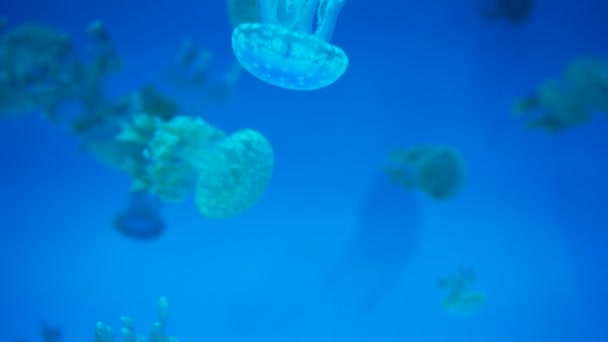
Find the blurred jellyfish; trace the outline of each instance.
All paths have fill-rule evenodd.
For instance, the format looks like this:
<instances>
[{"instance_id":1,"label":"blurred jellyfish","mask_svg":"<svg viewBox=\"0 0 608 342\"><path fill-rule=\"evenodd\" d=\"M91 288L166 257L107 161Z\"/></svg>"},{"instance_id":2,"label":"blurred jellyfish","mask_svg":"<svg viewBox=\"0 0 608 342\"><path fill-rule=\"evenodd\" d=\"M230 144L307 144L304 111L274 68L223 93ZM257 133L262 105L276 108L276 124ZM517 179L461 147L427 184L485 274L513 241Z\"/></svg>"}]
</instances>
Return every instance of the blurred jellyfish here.
<instances>
[{"instance_id":1,"label":"blurred jellyfish","mask_svg":"<svg viewBox=\"0 0 608 342\"><path fill-rule=\"evenodd\" d=\"M569 63L562 77L551 78L542 82L536 91L517 101L514 107L514 114L522 118L526 127L533 129L542 129L549 132L558 132L573 127L591 120L596 113L608 113L608 60L595 57L580 57Z\"/></svg>"},{"instance_id":2,"label":"blurred jellyfish","mask_svg":"<svg viewBox=\"0 0 608 342\"><path fill-rule=\"evenodd\" d=\"M244 22L250 23L257 22L257 0L227 0L227 4L230 23L233 29L234 28Z\"/></svg>"},{"instance_id":3,"label":"blurred jellyfish","mask_svg":"<svg viewBox=\"0 0 608 342\"><path fill-rule=\"evenodd\" d=\"M461 268L456 275L440 278L438 281L439 288L447 292L442 301L442 307L445 312L455 315L470 315L480 310L487 300L487 296L485 293L471 290L470 287L477 279L477 274L472 268Z\"/></svg>"},{"instance_id":4,"label":"blurred jellyfish","mask_svg":"<svg viewBox=\"0 0 608 342\"><path fill-rule=\"evenodd\" d=\"M386 298L396 285L403 270L414 253L418 239L419 217L416 204L411 193L404 192L397 186L393 184L385 174L380 174L374 180L369 191L364 199L359 212L353 239L342 258L329 272L326 283L334 298L346 297L343 301L356 304L356 309L365 314L376 308L380 301Z\"/></svg>"},{"instance_id":5,"label":"blurred jellyfish","mask_svg":"<svg viewBox=\"0 0 608 342\"><path fill-rule=\"evenodd\" d=\"M517 23L526 21L529 17L534 7L534 0L478 0L478 6L480 14L484 17L489 20L503 19Z\"/></svg>"},{"instance_id":6,"label":"blurred jellyfish","mask_svg":"<svg viewBox=\"0 0 608 342\"><path fill-rule=\"evenodd\" d=\"M409 190L417 188L423 191L433 198L441 200L449 198L455 195L461 188L464 182L465 174L464 164L458 151L448 146L420 146L416 147L403 149L399 148L394 150L390 154L386 171L393 182Z\"/></svg>"},{"instance_id":7,"label":"blurred jellyfish","mask_svg":"<svg viewBox=\"0 0 608 342\"><path fill-rule=\"evenodd\" d=\"M186 39L182 41L178 55L175 61L164 74L163 78L169 82L162 82L175 89L183 107L188 107L188 111L202 111L204 106L211 104L227 105L231 100L237 82L240 78L242 68L238 62L234 61L230 67L220 75L219 79L212 78L213 70L212 66L213 54L211 50L198 48L190 40Z\"/></svg>"},{"instance_id":8,"label":"blurred jellyfish","mask_svg":"<svg viewBox=\"0 0 608 342\"><path fill-rule=\"evenodd\" d=\"M232 95L237 82L240 78L243 69L239 63L235 62L230 69L225 72L217 83L210 85L207 91L207 97L205 97L211 101L209 102L220 104L228 104L232 99Z\"/></svg>"},{"instance_id":9,"label":"blurred jellyfish","mask_svg":"<svg viewBox=\"0 0 608 342\"><path fill-rule=\"evenodd\" d=\"M43 323L40 328L40 336L42 342L61 342L63 337L62 330L57 327L47 325L46 323ZM25 339L18 339L13 342L29 342L29 340Z\"/></svg>"},{"instance_id":10,"label":"blurred jellyfish","mask_svg":"<svg viewBox=\"0 0 608 342\"><path fill-rule=\"evenodd\" d=\"M233 51L237 59L244 68L260 80L279 87L295 90L315 90L328 86L340 79L348 67L348 58L342 49L329 43L332 36L337 18L346 0L257 0L259 22L250 23L242 23L235 28L232 35L232 43Z\"/></svg>"},{"instance_id":11,"label":"blurred jellyfish","mask_svg":"<svg viewBox=\"0 0 608 342\"><path fill-rule=\"evenodd\" d=\"M238 131L227 138L219 144L202 165L200 177L197 186L196 200L198 208L205 216L212 218L229 218L239 214L257 202L266 189L272 176L274 161L272 146L264 136L256 131L247 129Z\"/></svg>"},{"instance_id":12,"label":"blurred jellyfish","mask_svg":"<svg viewBox=\"0 0 608 342\"><path fill-rule=\"evenodd\" d=\"M127 209L116 215L113 222L115 228L126 237L137 240L148 240L158 238L164 231L166 226L160 211L162 204L158 197L142 191L131 192Z\"/></svg>"},{"instance_id":13,"label":"blurred jellyfish","mask_svg":"<svg viewBox=\"0 0 608 342\"><path fill-rule=\"evenodd\" d=\"M190 39L185 39L181 42L176 59L165 73L165 77L176 86L178 90L183 91L192 88L202 89L207 86L213 54L211 50L198 48Z\"/></svg>"},{"instance_id":14,"label":"blurred jellyfish","mask_svg":"<svg viewBox=\"0 0 608 342\"><path fill-rule=\"evenodd\" d=\"M43 324L41 328L42 341L45 342L61 342L62 340L62 332L59 328L47 325L48 324Z\"/></svg>"}]
</instances>

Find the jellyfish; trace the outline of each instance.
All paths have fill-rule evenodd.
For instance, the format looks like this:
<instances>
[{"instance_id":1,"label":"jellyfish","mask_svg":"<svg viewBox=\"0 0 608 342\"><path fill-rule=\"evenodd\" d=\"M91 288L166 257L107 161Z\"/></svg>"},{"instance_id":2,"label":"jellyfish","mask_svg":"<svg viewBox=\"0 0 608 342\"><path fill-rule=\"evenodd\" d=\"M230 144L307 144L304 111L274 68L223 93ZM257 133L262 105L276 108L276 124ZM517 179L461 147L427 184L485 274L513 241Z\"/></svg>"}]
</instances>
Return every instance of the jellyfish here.
<instances>
[{"instance_id":1,"label":"jellyfish","mask_svg":"<svg viewBox=\"0 0 608 342\"><path fill-rule=\"evenodd\" d=\"M222 141L206 159L202 166L196 192L196 203L199 211L208 217L217 219L234 217L245 211L259 200L268 186L271 180L274 163L273 149L269 141L260 132L250 129L243 129L232 134Z\"/></svg>"},{"instance_id":2,"label":"jellyfish","mask_svg":"<svg viewBox=\"0 0 608 342\"><path fill-rule=\"evenodd\" d=\"M341 48L330 43L336 20L346 0L258 0L257 5L259 15L258 22L247 22L239 24L233 31L232 38L233 51L240 64L249 72L260 80L282 88L294 90L315 90L329 86L341 78L348 66L348 57Z\"/></svg>"},{"instance_id":3,"label":"jellyfish","mask_svg":"<svg viewBox=\"0 0 608 342\"><path fill-rule=\"evenodd\" d=\"M442 300L441 305L445 312L453 315L468 316L480 310L487 301L487 296L485 292L470 290L471 285L477 280L477 274L472 268L461 268L456 275L439 278L437 282L438 287L447 292Z\"/></svg>"},{"instance_id":4,"label":"jellyfish","mask_svg":"<svg viewBox=\"0 0 608 342\"><path fill-rule=\"evenodd\" d=\"M183 201L192 191L196 191L196 203L200 212L207 217L219 219L237 216L255 204L261 197L270 183L274 164L273 146L262 133L251 129L239 130L229 135L200 118L180 115L167 121L142 113L132 117L132 122L124 124L122 131L115 137L116 144L100 148L98 153L125 172L133 179L131 190L153 194L164 203L174 203Z\"/></svg>"},{"instance_id":5,"label":"jellyfish","mask_svg":"<svg viewBox=\"0 0 608 342\"><path fill-rule=\"evenodd\" d=\"M62 340L62 331L58 327L50 326L46 324L43 323L41 327L41 331L42 339L43 342L61 342Z\"/></svg>"},{"instance_id":6,"label":"jellyfish","mask_svg":"<svg viewBox=\"0 0 608 342\"><path fill-rule=\"evenodd\" d=\"M138 240L148 240L157 238L165 231L165 223L160 211L162 204L159 198L144 191L136 191L130 193L130 199L128 208L114 217L113 224L118 231L127 237Z\"/></svg>"},{"instance_id":7,"label":"jellyfish","mask_svg":"<svg viewBox=\"0 0 608 342\"><path fill-rule=\"evenodd\" d=\"M403 192L401 188L393 183L390 178L383 173L378 173L374 177L357 213L352 240L336 264L332 265L324 281L324 287L339 304L346 303L362 315L370 314L390 296L415 252L419 238L420 216L415 198L411 193Z\"/></svg>"},{"instance_id":8,"label":"jellyfish","mask_svg":"<svg viewBox=\"0 0 608 342\"><path fill-rule=\"evenodd\" d=\"M227 4L230 23L233 29L240 24L244 22L257 22L257 17L256 0L227 0Z\"/></svg>"},{"instance_id":9,"label":"jellyfish","mask_svg":"<svg viewBox=\"0 0 608 342\"><path fill-rule=\"evenodd\" d=\"M503 19L515 23L525 22L531 14L534 8L534 0L478 0L478 8L481 15L488 20Z\"/></svg>"},{"instance_id":10,"label":"jellyfish","mask_svg":"<svg viewBox=\"0 0 608 342\"><path fill-rule=\"evenodd\" d=\"M433 198L440 200L449 198L455 195L461 188L465 178L465 174L464 163L458 151L448 146L423 146L425 145L405 149L399 148L392 151L389 157L389 162L385 170L388 174L393 182L409 190L414 188L418 188Z\"/></svg>"}]
</instances>

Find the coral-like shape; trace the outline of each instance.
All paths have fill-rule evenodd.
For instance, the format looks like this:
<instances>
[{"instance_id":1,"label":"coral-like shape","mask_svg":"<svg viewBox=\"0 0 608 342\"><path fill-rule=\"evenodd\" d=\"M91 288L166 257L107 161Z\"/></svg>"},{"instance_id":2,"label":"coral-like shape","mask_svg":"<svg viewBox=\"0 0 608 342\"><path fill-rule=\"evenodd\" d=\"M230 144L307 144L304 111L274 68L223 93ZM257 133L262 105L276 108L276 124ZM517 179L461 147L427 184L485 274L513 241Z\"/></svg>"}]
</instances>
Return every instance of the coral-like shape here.
<instances>
[{"instance_id":1,"label":"coral-like shape","mask_svg":"<svg viewBox=\"0 0 608 342\"><path fill-rule=\"evenodd\" d=\"M123 316L120 318L123 325L120 331L123 336L125 342L179 342L179 340L166 334L169 312L169 306L168 301L164 296L159 299L158 309L159 308L157 321L153 323L152 328L147 338L136 333L135 327L133 319L127 316ZM116 342L114 330L109 326L102 322L98 322L95 331L95 342Z\"/></svg>"},{"instance_id":2,"label":"coral-like shape","mask_svg":"<svg viewBox=\"0 0 608 342\"><path fill-rule=\"evenodd\" d=\"M338 16L346 0L258 0L257 4L260 15L258 23L242 23L235 28L232 35L232 43L233 51L237 59L244 68L257 78L270 84L287 89L298 90L315 90L328 86L340 79L348 67L348 58L342 49L329 43Z\"/></svg>"},{"instance_id":3,"label":"coral-like shape","mask_svg":"<svg viewBox=\"0 0 608 342\"><path fill-rule=\"evenodd\" d=\"M197 185L196 200L199 210L205 215L212 218L229 218L239 214L247 209L257 202L266 189L272 176L274 161L272 146L262 134L253 130L242 130L236 132L220 143L212 154L207 158L202 166L199 180Z\"/></svg>"},{"instance_id":4,"label":"coral-like shape","mask_svg":"<svg viewBox=\"0 0 608 342\"><path fill-rule=\"evenodd\" d=\"M435 199L443 199L451 197L457 193L461 188L465 178L465 172L463 163L459 153L455 150L446 146L423 146L419 147L404 149L395 149L389 157L389 162L386 168L386 171L393 182L407 189L419 188L420 189Z\"/></svg>"}]
</instances>

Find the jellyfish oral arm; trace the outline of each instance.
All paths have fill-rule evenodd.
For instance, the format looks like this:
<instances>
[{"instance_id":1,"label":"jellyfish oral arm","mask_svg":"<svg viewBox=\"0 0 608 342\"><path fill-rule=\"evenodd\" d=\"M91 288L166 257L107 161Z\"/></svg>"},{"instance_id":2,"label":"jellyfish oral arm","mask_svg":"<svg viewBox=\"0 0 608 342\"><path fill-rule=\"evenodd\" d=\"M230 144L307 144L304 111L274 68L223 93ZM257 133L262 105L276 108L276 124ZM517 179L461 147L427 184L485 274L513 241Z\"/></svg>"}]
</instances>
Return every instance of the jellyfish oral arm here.
<instances>
[{"instance_id":1,"label":"jellyfish oral arm","mask_svg":"<svg viewBox=\"0 0 608 342\"><path fill-rule=\"evenodd\" d=\"M314 35L321 39L325 41L330 41L333 34L334 28L338 17L340 12L346 1L347 0L321 0L317 10L317 25L315 29Z\"/></svg>"},{"instance_id":2,"label":"jellyfish oral arm","mask_svg":"<svg viewBox=\"0 0 608 342\"><path fill-rule=\"evenodd\" d=\"M257 0L258 12L258 17L261 22L265 23L274 24L278 23L278 4L284 0Z\"/></svg>"}]
</instances>

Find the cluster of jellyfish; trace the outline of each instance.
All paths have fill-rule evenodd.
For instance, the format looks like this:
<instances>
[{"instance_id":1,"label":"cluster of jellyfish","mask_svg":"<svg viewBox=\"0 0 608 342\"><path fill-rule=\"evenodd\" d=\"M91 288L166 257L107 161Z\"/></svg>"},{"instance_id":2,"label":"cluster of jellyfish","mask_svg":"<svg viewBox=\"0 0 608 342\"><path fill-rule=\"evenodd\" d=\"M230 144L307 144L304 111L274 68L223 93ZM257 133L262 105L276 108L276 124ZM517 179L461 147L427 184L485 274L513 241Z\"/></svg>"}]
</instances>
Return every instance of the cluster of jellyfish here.
<instances>
[{"instance_id":1,"label":"cluster of jellyfish","mask_svg":"<svg viewBox=\"0 0 608 342\"><path fill-rule=\"evenodd\" d=\"M104 81L107 76L122 69L122 62L103 23L99 21L92 22L87 29L88 55L82 57L75 48L68 34L44 24L27 23L11 28L3 20L0 35L0 113L4 116L16 116L39 111L52 122L65 126L80 139L83 147L106 164L124 171L134 180L128 208L114 217L114 226L128 236L135 238L152 238L158 236L165 228L160 212L161 202L175 202L184 198L188 192L196 191L198 209L205 215L214 218L228 218L239 214L255 203L269 184L274 162L272 147L266 138L257 130L247 129L228 134L198 117L186 115L181 102L169 96L159 86L149 83L123 97L111 98L104 93ZM211 53L184 40L174 63L162 75L163 84L174 84L177 89L193 89L198 97L212 97L212 101L227 101L241 69L237 62L220 81L210 85L209 76ZM74 104L74 113L65 110Z\"/></svg>"}]
</instances>

